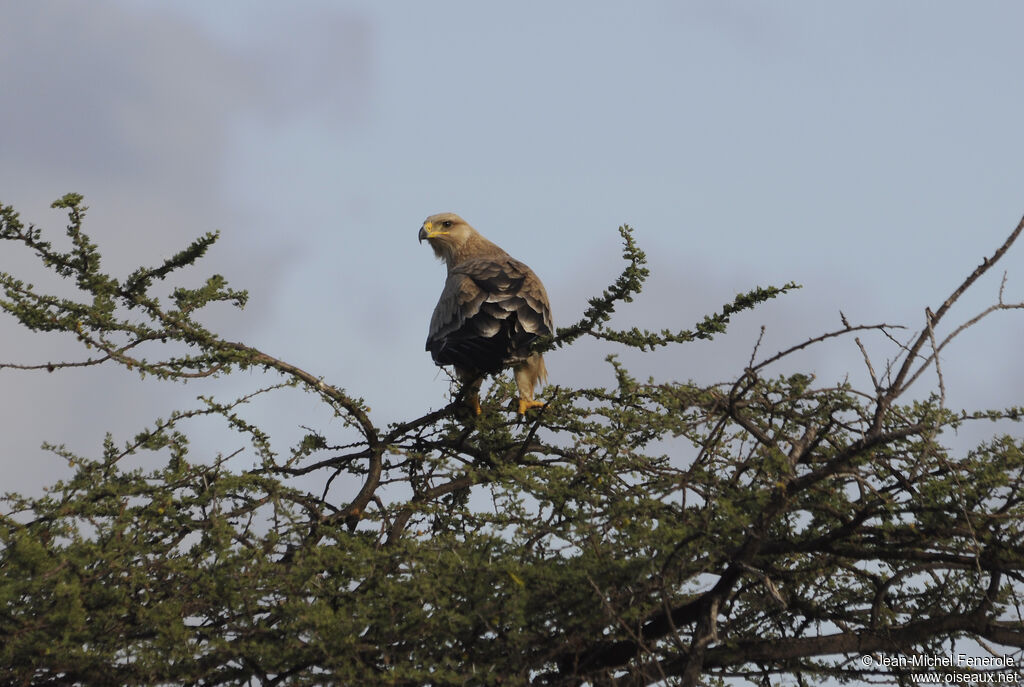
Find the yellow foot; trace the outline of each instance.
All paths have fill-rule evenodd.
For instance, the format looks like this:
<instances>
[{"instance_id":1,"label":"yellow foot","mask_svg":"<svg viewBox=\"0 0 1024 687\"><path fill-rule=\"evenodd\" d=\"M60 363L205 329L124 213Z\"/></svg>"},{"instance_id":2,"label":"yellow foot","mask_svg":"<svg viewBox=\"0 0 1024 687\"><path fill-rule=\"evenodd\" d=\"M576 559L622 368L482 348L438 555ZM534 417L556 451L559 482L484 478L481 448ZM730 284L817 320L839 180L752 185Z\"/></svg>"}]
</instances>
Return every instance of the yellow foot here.
<instances>
[{"instance_id":1,"label":"yellow foot","mask_svg":"<svg viewBox=\"0 0 1024 687\"><path fill-rule=\"evenodd\" d=\"M545 406L544 401L528 400L520 398L518 404L518 413L523 416L526 412L526 411L530 409Z\"/></svg>"},{"instance_id":2,"label":"yellow foot","mask_svg":"<svg viewBox=\"0 0 1024 687\"><path fill-rule=\"evenodd\" d=\"M482 412L478 397L471 400L471 407L473 408L475 415L479 416Z\"/></svg>"}]
</instances>

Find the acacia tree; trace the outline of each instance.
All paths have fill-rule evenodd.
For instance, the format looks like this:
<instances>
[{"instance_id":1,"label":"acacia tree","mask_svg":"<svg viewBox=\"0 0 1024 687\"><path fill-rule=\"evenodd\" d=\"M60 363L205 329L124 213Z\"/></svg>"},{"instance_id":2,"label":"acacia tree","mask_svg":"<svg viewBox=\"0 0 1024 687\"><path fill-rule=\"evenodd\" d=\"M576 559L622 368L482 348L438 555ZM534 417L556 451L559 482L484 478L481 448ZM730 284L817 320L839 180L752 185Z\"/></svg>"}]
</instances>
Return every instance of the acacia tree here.
<instances>
[{"instance_id":1,"label":"acacia tree","mask_svg":"<svg viewBox=\"0 0 1024 687\"><path fill-rule=\"evenodd\" d=\"M515 393L509 380L495 379L479 417L467 417L456 386L449 404L411 420L385 425L352 393L255 347L226 339L196 317L211 303L245 304L246 296L215 275L194 288L159 289L164 277L193 268L217 237L208 233L166 261L119 278L102 271L99 248L83 232L83 199L72 193L53 204L69 214L66 249L56 247L8 206L0 206L0 239L34 253L53 273L75 281L77 298L54 296L3 273L3 309L32 331L70 334L86 347L83 360L7 363L3 367L56 371L73 365L120 365L160 380L181 380L262 368L278 379L234 400L207 398L202 407L177 412L122 442L109 437L95 457L54 448L76 471L39 498L6 495L0 520L0 678L6 684L562 685L768 683L781 675L815 683L825 678L906 682L912 670L880 659L905 654L943 655L965 638L1020 663L1024 558L1024 453L1021 439L1001 434L962 454L944 446L945 432L979 419L1019 419L1022 409L959 411L946 407L938 355L954 336L993 311L1023 307L1002 300L958 327L945 321L950 306L1009 250L1024 222L909 336L885 324L845 326L748 364L731 382L707 386L671 380L639 380L613 355L614 386L552 389L547 404L520 421L505 403ZM622 227L624 270L575 323L541 345L562 348L587 335L639 351L711 338L725 330L731 316L796 287L753 289L688 330L655 332L611 327L612 312L639 292L648 270L629 227ZM311 430L298 445L281 447L244 416L248 401L280 393L285 386L302 388L344 421L344 430ZM803 349L846 335L859 346L873 386L817 385L812 374L777 375L773 369ZM255 468L240 470L225 456L190 455L187 425L200 416L215 416L246 436ZM899 346L891 360L875 359L857 336L864 330L881 330ZM932 369L938 386L927 399L907 400L907 389ZM126 457L148 456L149 470L125 468ZM323 491L302 488L316 475Z\"/></svg>"}]
</instances>

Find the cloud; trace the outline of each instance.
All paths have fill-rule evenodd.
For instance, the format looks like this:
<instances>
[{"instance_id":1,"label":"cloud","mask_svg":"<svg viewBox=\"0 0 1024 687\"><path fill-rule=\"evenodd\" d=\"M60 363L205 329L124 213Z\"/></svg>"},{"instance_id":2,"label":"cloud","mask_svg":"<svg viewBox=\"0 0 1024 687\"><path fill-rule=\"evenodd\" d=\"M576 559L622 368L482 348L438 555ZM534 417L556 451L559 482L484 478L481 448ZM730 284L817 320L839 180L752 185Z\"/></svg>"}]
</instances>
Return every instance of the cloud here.
<instances>
[{"instance_id":1,"label":"cloud","mask_svg":"<svg viewBox=\"0 0 1024 687\"><path fill-rule=\"evenodd\" d=\"M266 317L276 286L293 261L288 234L231 191L230 176L239 140L232 135L243 121L262 121L271 131L313 111L343 126L361 115L369 86L369 26L357 14L335 10L310 11L287 18L288 33L250 30L228 41L197 19L160 6L48 2L5 4L0 11L0 90L5 94L0 119L0 202L16 206L25 221L42 225L59 245L63 216L48 209L49 202L68 191L83 192L91 209L84 228L100 244L105 268L121 276L141 264L155 264L207 230L225 229L225 236L190 278L193 283L216 271L258 293L244 316L215 312L217 329L230 335L251 334ZM66 471L59 460L39 454L39 445L46 439L94 456L107 428L122 439L199 394L195 386L141 385L137 377L105 368L50 375L1 371L5 392L0 403L0 431L6 436L0 462L5 474L5 489L34 491ZM0 318L0 359L31 363L82 356L69 342L24 333L7 317ZM38 275L33 256L6 248L0 256L0 269L20 275ZM68 283L55 282L53 288L69 289Z\"/></svg>"}]
</instances>

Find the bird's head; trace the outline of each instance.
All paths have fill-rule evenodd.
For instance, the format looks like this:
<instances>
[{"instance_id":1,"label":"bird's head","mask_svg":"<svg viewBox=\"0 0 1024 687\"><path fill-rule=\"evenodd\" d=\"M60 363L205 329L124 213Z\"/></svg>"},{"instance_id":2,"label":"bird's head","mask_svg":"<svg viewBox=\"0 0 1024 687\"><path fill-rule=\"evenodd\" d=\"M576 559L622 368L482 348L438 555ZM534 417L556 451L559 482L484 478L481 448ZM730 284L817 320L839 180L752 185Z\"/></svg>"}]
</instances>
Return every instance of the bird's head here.
<instances>
[{"instance_id":1,"label":"bird's head","mask_svg":"<svg viewBox=\"0 0 1024 687\"><path fill-rule=\"evenodd\" d=\"M463 248L473 237L478 236L477 232L460 217L453 213L442 213L428 217L424 222L419 231L418 236L420 242L426 239L433 249L437 257L445 261L449 266L453 265Z\"/></svg>"}]
</instances>

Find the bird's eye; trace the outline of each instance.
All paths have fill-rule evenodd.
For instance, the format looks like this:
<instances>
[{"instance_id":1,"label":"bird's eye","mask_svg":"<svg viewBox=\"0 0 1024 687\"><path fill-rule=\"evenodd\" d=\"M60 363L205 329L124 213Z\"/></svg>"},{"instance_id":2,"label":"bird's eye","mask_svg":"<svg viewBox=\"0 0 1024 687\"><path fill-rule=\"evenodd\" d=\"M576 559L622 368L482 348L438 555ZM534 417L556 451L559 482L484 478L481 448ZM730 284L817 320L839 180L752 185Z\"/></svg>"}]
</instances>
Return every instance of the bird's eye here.
<instances>
[{"instance_id":1,"label":"bird's eye","mask_svg":"<svg viewBox=\"0 0 1024 687\"><path fill-rule=\"evenodd\" d=\"M446 220L442 223L445 228L450 228L453 224L451 220Z\"/></svg>"}]
</instances>

